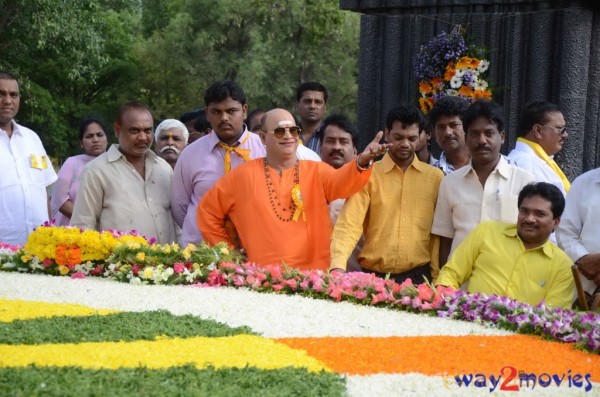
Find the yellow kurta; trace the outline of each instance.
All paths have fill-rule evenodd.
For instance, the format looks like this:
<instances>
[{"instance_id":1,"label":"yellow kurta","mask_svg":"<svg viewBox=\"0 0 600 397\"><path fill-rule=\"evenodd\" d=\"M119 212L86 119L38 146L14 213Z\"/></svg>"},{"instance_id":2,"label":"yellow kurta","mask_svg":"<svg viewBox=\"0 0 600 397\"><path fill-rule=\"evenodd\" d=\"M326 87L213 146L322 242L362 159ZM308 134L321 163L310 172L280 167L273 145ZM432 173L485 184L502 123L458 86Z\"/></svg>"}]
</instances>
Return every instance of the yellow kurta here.
<instances>
[{"instance_id":1,"label":"yellow kurta","mask_svg":"<svg viewBox=\"0 0 600 397\"><path fill-rule=\"evenodd\" d=\"M468 291L474 293L480 292L505 296L534 305L544 300L548 304L564 307L571 307L575 289L571 268L572 262L566 254L552 243L548 241L541 246L527 251L517 232L516 225L497 222L485 222L480 225L459 245L449 261L441 270L436 284L459 288L464 282L469 281Z\"/></svg>"},{"instance_id":2,"label":"yellow kurta","mask_svg":"<svg viewBox=\"0 0 600 397\"><path fill-rule=\"evenodd\" d=\"M387 153L383 159L373 166L373 173L369 181L362 190L347 200L335 225L331 245L331 267L345 269L347 260L360 237L364 233L365 243L358 257L359 262L362 267L382 273L401 273L430 262L432 277L437 275L439 264L438 254L439 242L438 238L431 235L431 229L438 190L443 174L439 169L419 161L415 156L411 165L403 172Z\"/></svg>"}]
</instances>

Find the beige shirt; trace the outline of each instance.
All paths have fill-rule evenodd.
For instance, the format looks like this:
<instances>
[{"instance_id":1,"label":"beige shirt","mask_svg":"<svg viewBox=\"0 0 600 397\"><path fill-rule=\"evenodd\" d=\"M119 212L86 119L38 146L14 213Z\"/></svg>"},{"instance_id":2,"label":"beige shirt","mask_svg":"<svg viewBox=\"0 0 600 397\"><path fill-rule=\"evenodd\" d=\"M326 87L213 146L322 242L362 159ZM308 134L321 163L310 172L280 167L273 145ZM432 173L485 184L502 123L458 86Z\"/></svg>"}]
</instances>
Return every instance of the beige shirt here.
<instances>
[{"instance_id":1,"label":"beige shirt","mask_svg":"<svg viewBox=\"0 0 600 397\"><path fill-rule=\"evenodd\" d=\"M482 187L474 168L469 164L445 176L441 183L436 205L432 229L432 233L443 237L452 238L451 254L455 249L478 224L485 221L495 221L516 224L518 213L518 195L522 188L529 183L534 181L534 176L529 172L514 165L509 164L502 155L500 160Z\"/></svg>"},{"instance_id":2,"label":"beige shirt","mask_svg":"<svg viewBox=\"0 0 600 397\"><path fill-rule=\"evenodd\" d=\"M176 242L176 227L170 211L170 192L172 169L168 163L149 150L146 152L145 167L145 181L118 149L118 145L112 145L108 151L89 163L81 175L80 185L71 220L71 225L87 229L102 230L115 229L121 231L135 230L149 239L154 238L161 244Z\"/></svg>"}]
</instances>

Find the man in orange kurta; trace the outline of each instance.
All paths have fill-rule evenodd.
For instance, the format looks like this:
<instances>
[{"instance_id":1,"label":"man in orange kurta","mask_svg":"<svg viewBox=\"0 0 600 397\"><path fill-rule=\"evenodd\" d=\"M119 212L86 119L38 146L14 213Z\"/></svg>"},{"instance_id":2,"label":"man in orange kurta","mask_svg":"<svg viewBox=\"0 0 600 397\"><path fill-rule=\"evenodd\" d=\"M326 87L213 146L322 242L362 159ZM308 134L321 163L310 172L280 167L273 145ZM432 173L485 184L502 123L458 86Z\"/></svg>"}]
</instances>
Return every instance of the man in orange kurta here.
<instances>
[{"instance_id":1,"label":"man in orange kurta","mask_svg":"<svg viewBox=\"0 0 600 397\"><path fill-rule=\"evenodd\" d=\"M294 119L290 113L282 109L275 109L264 114L262 123L267 154L266 158L256 159L238 167L220 179L202 199L197 212L197 222L205 241L212 245L224 241L236 249L225 228L225 220L228 216L233 223L250 261L261 265L284 264L299 269L316 269L327 270L330 259L330 239L332 228L327 203L339 198L345 198L359 191L366 183L371 173L372 158L386 151L388 144L378 144L382 136L381 131L358 158L337 169L321 162L297 160L298 132ZM275 136L275 130L285 133L279 138Z\"/></svg>"}]
</instances>

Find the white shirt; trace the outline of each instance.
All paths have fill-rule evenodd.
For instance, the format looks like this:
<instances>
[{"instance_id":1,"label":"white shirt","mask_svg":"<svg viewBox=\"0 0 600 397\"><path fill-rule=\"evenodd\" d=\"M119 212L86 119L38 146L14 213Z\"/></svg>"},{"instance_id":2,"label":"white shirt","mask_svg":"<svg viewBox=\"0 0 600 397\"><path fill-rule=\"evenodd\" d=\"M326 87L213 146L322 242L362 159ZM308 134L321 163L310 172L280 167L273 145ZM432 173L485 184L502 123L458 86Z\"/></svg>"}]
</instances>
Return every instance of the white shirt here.
<instances>
[{"instance_id":1,"label":"white shirt","mask_svg":"<svg viewBox=\"0 0 600 397\"><path fill-rule=\"evenodd\" d=\"M57 175L38 135L33 131L11 120L13 131L10 139L6 130L0 130L0 241L12 245L24 245L30 232L35 228L48 221L48 199L46 188L57 180Z\"/></svg>"},{"instance_id":2,"label":"white shirt","mask_svg":"<svg viewBox=\"0 0 600 397\"><path fill-rule=\"evenodd\" d=\"M566 198L566 206L556 233L558 244L574 262L583 256L589 254L600 253L600 167L578 176L572 184ZM589 290L593 283L582 276L582 280L585 289Z\"/></svg>"},{"instance_id":3,"label":"white shirt","mask_svg":"<svg viewBox=\"0 0 600 397\"><path fill-rule=\"evenodd\" d=\"M298 160L306 160L317 161L321 161L321 159L319 155L312 150L302 144L299 144L297 150L297 156Z\"/></svg>"},{"instance_id":4,"label":"white shirt","mask_svg":"<svg viewBox=\"0 0 600 397\"><path fill-rule=\"evenodd\" d=\"M503 156L487 179L483 188L471 163L445 176L442 180L437 200L432 229L433 234L453 239L451 253L478 224L485 221L496 221L510 223L517 223L518 208L517 201L519 193L523 187L534 180L533 175L517 166L509 164Z\"/></svg>"},{"instance_id":5,"label":"white shirt","mask_svg":"<svg viewBox=\"0 0 600 397\"><path fill-rule=\"evenodd\" d=\"M566 194L564 185L561 179L545 161L537 155L531 147L525 143L517 141L514 149L509 153L508 157L516 163L516 165L530 172L534 177L536 182L545 182L550 183L558 187L565 196Z\"/></svg>"}]
</instances>

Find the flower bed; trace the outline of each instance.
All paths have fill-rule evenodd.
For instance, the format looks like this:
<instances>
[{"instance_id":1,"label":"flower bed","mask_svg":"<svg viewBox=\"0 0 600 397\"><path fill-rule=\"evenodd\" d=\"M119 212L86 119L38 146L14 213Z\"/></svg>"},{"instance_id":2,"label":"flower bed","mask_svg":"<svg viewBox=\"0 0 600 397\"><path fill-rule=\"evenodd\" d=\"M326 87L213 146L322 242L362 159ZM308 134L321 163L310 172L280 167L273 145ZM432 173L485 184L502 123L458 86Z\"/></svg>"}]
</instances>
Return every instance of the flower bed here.
<instances>
[{"instance_id":1,"label":"flower bed","mask_svg":"<svg viewBox=\"0 0 600 397\"><path fill-rule=\"evenodd\" d=\"M172 371L187 363L195 365L197 376L218 377L223 368L254 368L252 374L235 373L231 376L249 376L261 383L267 375L259 370L275 371L283 384L294 384L292 378L320 384L321 374L327 380L323 395L338 395L340 379L351 395L363 395L368 388L379 390L404 390L401 395L444 394L450 390L468 390L458 380L473 373L498 379L498 374L516 368L531 374L568 377L569 389L539 384L548 393L582 390L600 379L599 332L600 317L596 314L527 305L496 296L472 295L426 284L414 285L409 281L402 284L361 273L300 272L286 267L262 267L246 263L225 247L154 245L132 234L116 235L112 250L101 259L90 259L82 263L58 263L62 257L56 253L64 240L46 241L46 249L54 258L35 256L27 245L23 248L0 246L0 268L11 272L0 273L0 297L11 301L0 303L0 321L34 321L35 315L11 320L15 313L26 313L43 308L43 313L53 313L50 309L38 303L29 308L13 301L20 300L60 303L78 303L92 308L125 311L167 310L176 315L188 314L218 321L230 327L249 326L236 340L216 341L214 351L231 351L236 357L245 352L240 362L219 361L203 352L203 346L213 345L205 336L188 331L148 331L149 343L125 338L125 332L113 337L83 345L90 337L75 340L79 345L67 348L61 344L51 347L47 334L53 326L48 323L19 323L19 330L0 333L0 373L0 388L3 378L36 378L36 373L25 374L19 365L26 366L61 368L67 365L86 368L101 380L112 376L106 368L133 367L130 361L118 361L118 357L144 357L147 350L158 349L163 355L136 361L143 367ZM32 329L30 340L42 346L6 346L9 334L30 335L23 330L26 325ZM39 232L45 235L73 236L74 232L48 226ZM277 358L269 358L266 364L253 356L253 351L279 351ZM119 353L101 360L96 356L112 348L114 343L129 343L118 347ZM114 323L89 325L92 330L107 330L115 327ZM176 375L152 372L143 374L150 380ZM60 323L54 326L57 330L76 329L78 325ZM67 357L65 362L46 362L41 357ZM140 320L118 320L147 329ZM62 307L60 315L69 316L76 309ZM85 280L71 280L67 277L47 277L39 274L61 275ZM514 335L501 329L536 335ZM174 357L165 367L161 357ZM184 339L163 341L162 335ZM88 365L77 358L85 356L88 351ZM198 353L200 357L181 354L190 351ZM484 390L481 382L470 389ZM29 361L18 361L16 357L30 357ZM289 373L282 369L290 366L296 369ZM166 320L154 320L149 323L166 323ZM58 378L66 372L56 369ZM127 283L105 282L111 279ZM256 347L245 351L245 345ZM573 347L594 352L585 353ZM577 373L582 379L571 379ZM566 343L543 340L555 339ZM171 285L190 285L186 288Z\"/></svg>"}]
</instances>

